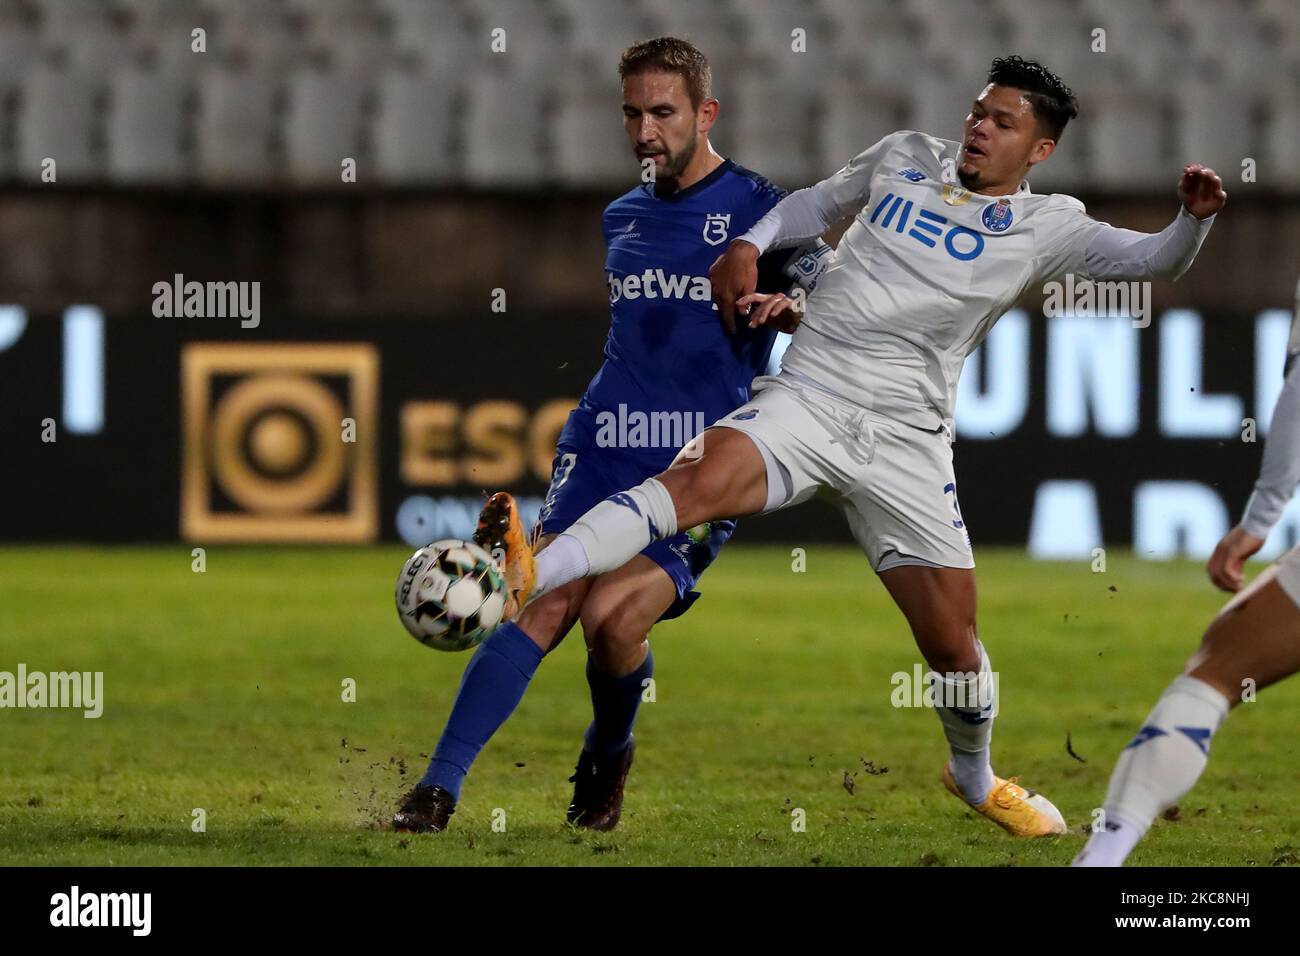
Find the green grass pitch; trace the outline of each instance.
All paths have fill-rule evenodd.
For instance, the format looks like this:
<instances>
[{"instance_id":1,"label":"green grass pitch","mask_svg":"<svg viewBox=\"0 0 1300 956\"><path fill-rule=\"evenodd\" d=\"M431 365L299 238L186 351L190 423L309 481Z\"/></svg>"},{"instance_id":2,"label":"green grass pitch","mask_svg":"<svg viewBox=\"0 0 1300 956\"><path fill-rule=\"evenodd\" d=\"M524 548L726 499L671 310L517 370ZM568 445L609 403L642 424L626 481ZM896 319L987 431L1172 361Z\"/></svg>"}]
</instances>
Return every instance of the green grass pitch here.
<instances>
[{"instance_id":1,"label":"green grass pitch","mask_svg":"<svg viewBox=\"0 0 1300 956\"><path fill-rule=\"evenodd\" d=\"M520 708L481 755L448 833L417 838L384 831L397 798L423 771L469 657L425 650L405 635L394 615L392 590L403 549L209 549L205 574L192 572L189 545L146 548L0 548L0 671L103 671L105 710L98 720L70 710L0 709L0 860L7 864L392 865L1064 865L1077 851L1117 754L1194 647L1222 600L1195 563L1155 564L1112 553L1106 573L1092 573L1087 563L1038 563L1014 552L980 551L980 631L1000 678L1001 710L994 737L995 769L1049 795L1070 821L1072 833L1054 841L1016 841L960 805L938 782L946 751L938 719L924 709L891 707L892 677L920 661L902 619L860 555L849 549L813 546L804 573L793 573L790 549L732 546L703 580L704 597L690 614L655 631L656 701L643 705L623 824L610 835L573 832L563 822L571 772L589 714L582 637L576 632L545 662ZM1159 821L1131 860L1136 865L1285 865L1300 862L1300 805L1294 783L1300 762L1300 681L1292 681L1237 709L1216 738L1208 771L1173 819ZM344 679L356 680L356 702L342 700ZM206 811L206 832L191 829L196 807ZM792 828L796 808L807 815L804 833Z\"/></svg>"}]
</instances>

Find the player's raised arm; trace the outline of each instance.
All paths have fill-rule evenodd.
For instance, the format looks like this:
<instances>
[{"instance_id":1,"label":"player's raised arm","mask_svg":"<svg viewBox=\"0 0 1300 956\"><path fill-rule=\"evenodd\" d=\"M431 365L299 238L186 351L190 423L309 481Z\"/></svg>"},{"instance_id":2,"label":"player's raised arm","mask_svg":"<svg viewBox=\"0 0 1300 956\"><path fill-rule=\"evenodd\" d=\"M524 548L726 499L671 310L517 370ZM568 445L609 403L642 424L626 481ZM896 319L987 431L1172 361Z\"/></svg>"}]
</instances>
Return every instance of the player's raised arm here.
<instances>
[{"instance_id":1,"label":"player's raised arm","mask_svg":"<svg viewBox=\"0 0 1300 956\"><path fill-rule=\"evenodd\" d=\"M1300 362L1292 362L1274 410L1259 476L1240 523L1221 539L1207 564L1207 572L1213 583L1222 590L1236 593L1244 583L1244 562L1261 548L1300 483Z\"/></svg>"},{"instance_id":2,"label":"player's raised arm","mask_svg":"<svg viewBox=\"0 0 1300 956\"><path fill-rule=\"evenodd\" d=\"M838 220L862 207L868 200L870 179L876 165L896 134L891 134L858 155L832 176L810 187L798 190L785 197L742 236L732 241L710 269L711 287L727 332L736 331L735 313L738 300L757 291L759 257L769 249L819 237Z\"/></svg>"},{"instance_id":3,"label":"player's raised arm","mask_svg":"<svg viewBox=\"0 0 1300 956\"><path fill-rule=\"evenodd\" d=\"M1207 572L1215 585L1233 593L1242 587L1244 562L1261 548L1300 484L1300 353L1292 352L1288 358L1284 384L1274 407L1259 476L1239 524L1227 533L1217 546L1207 565ZM1300 311L1300 286L1298 286L1296 308Z\"/></svg>"},{"instance_id":4,"label":"player's raised arm","mask_svg":"<svg viewBox=\"0 0 1300 956\"><path fill-rule=\"evenodd\" d=\"M1227 197L1220 177L1210 168L1194 163L1184 168L1177 188L1182 207L1172 223L1159 233L1149 234L1106 225L1095 232L1088 244L1085 260L1088 274L1095 279L1178 279L1190 266L1211 226L1214 217L1223 206Z\"/></svg>"}]
</instances>

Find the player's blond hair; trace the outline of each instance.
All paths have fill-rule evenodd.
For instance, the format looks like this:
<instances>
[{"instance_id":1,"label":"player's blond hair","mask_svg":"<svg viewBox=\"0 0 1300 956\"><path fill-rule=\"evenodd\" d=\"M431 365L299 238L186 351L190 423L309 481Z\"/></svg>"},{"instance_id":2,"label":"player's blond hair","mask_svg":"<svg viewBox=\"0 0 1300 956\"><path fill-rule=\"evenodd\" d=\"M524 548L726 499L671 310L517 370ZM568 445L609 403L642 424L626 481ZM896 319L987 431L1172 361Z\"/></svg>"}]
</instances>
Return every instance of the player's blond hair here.
<instances>
[{"instance_id":1,"label":"player's blond hair","mask_svg":"<svg viewBox=\"0 0 1300 956\"><path fill-rule=\"evenodd\" d=\"M688 41L673 37L659 37L635 43L626 49L622 55L618 68L620 79L650 71L659 71L680 74L683 78L693 109L697 110L705 100L712 98L712 84L711 69L707 59L701 51Z\"/></svg>"}]
</instances>

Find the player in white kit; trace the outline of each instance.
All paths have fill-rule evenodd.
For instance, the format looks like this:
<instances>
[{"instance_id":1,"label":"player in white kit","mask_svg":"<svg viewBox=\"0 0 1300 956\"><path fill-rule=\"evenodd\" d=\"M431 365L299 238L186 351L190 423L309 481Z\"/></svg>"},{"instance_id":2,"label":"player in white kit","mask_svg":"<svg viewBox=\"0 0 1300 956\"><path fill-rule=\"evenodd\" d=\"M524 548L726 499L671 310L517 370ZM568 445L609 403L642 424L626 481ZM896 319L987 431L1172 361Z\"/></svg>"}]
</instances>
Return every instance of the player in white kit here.
<instances>
[{"instance_id":1,"label":"player in white kit","mask_svg":"<svg viewBox=\"0 0 1300 956\"><path fill-rule=\"evenodd\" d=\"M1261 548L1300 483L1300 307L1300 289L1298 285L1283 387L1275 406L1259 476L1240 523L1221 539L1207 566L1210 578L1217 587L1236 594L1211 624L1181 676L1170 684L1116 763L1098 824L1084 849L1073 862L1077 866L1120 866L1159 814L1188 793L1206 768L1210 742L1231 708L1243 700L1246 688L1260 690L1300 671L1300 547L1291 549L1243 589L1243 563Z\"/></svg>"},{"instance_id":2,"label":"player in white kit","mask_svg":"<svg viewBox=\"0 0 1300 956\"><path fill-rule=\"evenodd\" d=\"M1011 57L995 61L965 123L961 143L906 130L886 136L828 179L789 195L728 249L711 270L712 291L725 323L732 327L738 308L753 325L773 321L795 305L786 297L754 295L757 258L768 249L822 235L839 218L855 215L807 307L778 376L756 379L753 400L706 431L662 474L596 505L539 554L508 553L506 574L520 605L569 581L619 567L649 543L708 521L774 511L823 493L843 508L855 538L906 618L936 681L939 714L952 756L942 772L947 789L1010 832L1027 837L1065 832L1063 817L1046 798L992 773L989 752L995 706L989 658L977 636L974 561L958 503L951 451L954 398L964 359L1026 290L1072 271L1096 279L1175 279L1188 268L1225 197L1219 177L1198 165L1185 167L1177 188L1183 206L1167 229L1152 235L1115 228L1087 217L1082 204L1068 196L1034 194L1025 179L1034 165L1048 159L1077 106L1070 90L1040 64Z\"/></svg>"}]
</instances>

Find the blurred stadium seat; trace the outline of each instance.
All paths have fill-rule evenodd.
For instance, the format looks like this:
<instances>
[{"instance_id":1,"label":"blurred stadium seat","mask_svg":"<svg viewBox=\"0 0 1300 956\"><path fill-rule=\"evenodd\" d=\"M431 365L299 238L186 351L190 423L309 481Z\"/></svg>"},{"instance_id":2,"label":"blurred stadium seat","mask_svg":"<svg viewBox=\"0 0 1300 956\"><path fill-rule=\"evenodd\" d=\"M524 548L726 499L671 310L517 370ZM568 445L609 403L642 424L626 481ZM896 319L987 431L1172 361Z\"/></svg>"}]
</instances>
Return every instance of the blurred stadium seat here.
<instances>
[{"instance_id":1,"label":"blurred stadium seat","mask_svg":"<svg viewBox=\"0 0 1300 956\"><path fill-rule=\"evenodd\" d=\"M820 136L818 170L815 178L822 178L845 165L848 161L872 144L882 131L902 128L903 102L893 95L876 93L860 80L847 75L835 81L826 90L828 103L853 102L855 106L853 110L827 109L817 125Z\"/></svg>"},{"instance_id":2,"label":"blurred stadium seat","mask_svg":"<svg viewBox=\"0 0 1300 956\"><path fill-rule=\"evenodd\" d=\"M188 158L185 149L185 130L192 92L188 78L183 75L126 63L113 70L110 81L107 137L108 147L108 173L113 179L129 183L162 181L175 182L189 177Z\"/></svg>"},{"instance_id":3,"label":"blurred stadium seat","mask_svg":"<svg viewBox=\"0 0 1300 956\"><path fill-rule=\"evenodd\" d=\"M1256 127L1256 118L1260 111L1256 101L1261 99L1261 91L1203 79L1190 77L1175 85L1173 95L1178 115L1174 126L1177 132L1173 162L1177 164L1200 162L1216 169L1224 176L1237 174L1243 156L1259 156L1262 142Z\"/></svg>"},{"instance_id":4,"label":"blurred stadium seat","mask_svg":"<svg viewBox=\"0 0 1300 956\"><path fill-rule=\"evenodd\" d=\"M740 73L731 85L732 112L728 121L728 133L739 162L787 188L806 185L818 178L814 169L816 140L813 108L815 100L811 92L788 85L780 75L772 75L759 65Z\"/></svg>"},{"instance_id":5,"label":"blurred stadium seat","mask_svg":"<svg viewBox=\"0 0 1300 956\"><path fill-rule=\"evenodd\" d=\"M1300 154L1300 94L1293 88L1277 92L1268 105L1270 120L1266 127L1266 146L1258 175L1266 182L1276 182L1280 185L1294 190L1300 188L1300 164L1295 160Z\"/></svg>"},{"instance_id":6,"label":"blurred stadium seat","mask_svg":"<svg viewBox=\"0 0 1300 956\"><path fill-rule=\"evenodd\" d=\"M477 0L469 6L474 24L469 47L476 63L493 61L493 65L511 71L518 79L557 74L563 71L567 53L560 31L560 17L553 4L531 0Z\"/></svg>"},{"instance_id":7,"label":"blurred stadium seat","mask_svg":"<svg viewBox=\"0 0 1300 956\"><path fill-rule=\"evenodd\" d=\"M641 5L649 20L649 35L676 35L693 42L710 56L721 61L731 60L744 52L746 14L740 14L732 4L723 2L705 3L684 3L679 0L642 0Z\"/></svg>"},{"instance_id":8,"label":"blurred stadium seat","mask_svg":"<svg viewBox=\"0 0 1300 956\"><path fill-rule=\"evenodd\" d=\"M543 111L546 99L543 89L532 83L522 86L510 73L487 67L471 75L466 85L467 107L462 132L465 149L465 178L473 186L509 188L538 188L548 179L550 170L543 141Z\"/></svg>"},{"instance_id":9,"label":"blurred stadium seat","mask_svg":"<svg viewBox=\"0 0 1300 956\"><path fill-rule=\"evenodd\" d=\"M634 41L650 36L647 18L636 4L591 4L581 0L557 0L556 8L560 15L568 53L586 66L601 69L607 78L613 75L611 68L611 50L620 52Z\"/></svg>"},{"instance_id":10,"label":"blurred stadium seat","mask_svg":"<svg viewBox=\"0 0 1300 956\"><path fill-rule=\"evenodd\" d=\"M281 86L275 75L246 68L230 68L217 62L201 74L196 142L198 175L205 181L220 186L245 185L279 178L272 153L275 130L282 94Z\"/></svg>"},{"instance_id":11,"label":"blurred stadium seat","mask_svg":"<svg viewBox=\"0 0 1300 956\"><path fill-rule=\"evenodd\" d=\"M412 57L420 61L426 71L435 71L447 77L458 77L473 62L469 26L463 7L454 0L377 0L377 8L389 18L394 55Z\"/></svg>"},{"instance_id":12,"label":"blurred stadium seat","mask_svg":"<svg viewBox=\"0 0 1300 956\"><path fill-rule=\"evenodd\" d=\"M1117 88L1114 92L1097 94L1093 99L1093 109L1090 166L1093 178L1099 187L1113 189L1146 189L1168 182L1176 168L1170 165L1175 161L1169 156L1167 126L1169 111L1163 98Z\"/></svg>"},{"instance_id":13,"label":"blurred stadium seat","mask_svg":"<svg viewBox=\"0 0 1300 956\"><path fill-rule=\"evenodd\" d=\"M56 161L57 181L65 184L104 179L104 168L100 147L102 136L97 128L102 112L102 84L97 78L45 64L37 64L24 77L21 91L23 106L18 125L18 160L23 180L40 181L43 162L47 157Z\"/></svg>"},{"instance_id":14,"label":"blurred stadium seat","mask_svg":"<svg viewBox=\"0 0 1300 956\"><path fill-rule=\"evenodd\" d=\"M563 185L578 188L588 187L592 182L610 183L627 182L628 189L638 181L639 168L630 148L621 123L622 117L614 80L602 73L603 84L592 83L587 77L576 77L557 91L555 116L550 124L558 178Z\"/></svg>"},{"instance_id":15,"label":"blurred stadium seat","mask_svg":"<svg viewBox=\"0 0 1300 956\"><path fill-rule=\"evenodd\" d=\"M1288 92L1300 84L1300 4L1293 0L1041 0L637 0L613 4L587 0L0 0L0 175L33 180L32 156L58 150L62 172L73 177L118 177L140 183L318 182L337 173L338 158L367 150L382 182L516 188L544 179L578 188L620 185L628 172L615 109L617 57L629 42L660 33L684 34L711 56L723 112L715 139L785 183L808 182L898 123L954 139L991 57L1015 51L1044 60L1079 94L1083 115L1054 160L1036 173L1036 186L1134 190L1165 182L1169 169L1150 167L1191 157L1235 167L1247 150L1268 158L1277 184L1294 189L1295 109ZM192 30L204 28L207 52L192 52ZM1105 51L1094 50L1096 29L1104 29ZM1182 91L1166 103L1173 77Z\"/></svg>"},{"instance_id":16,"label":"blurred stadium seat","mask_svg":"<svg viewBox=\"0 0 1300 956\"><path fill-rule=\"evenodd\" d=\"M305 25L304 35L310 50L324 55L332 69L352 73L371 73L391 60L395 52L390 30L390 21L379 7L368 0L312 0L306 3L298 0L296 11Z\"/></svg>"},{"instance_id":17,"label":"blurred stadium seat","mask_svg":"<svg viewBox=\"0 0 1300 956\"><path fill-rule=\"evenodd\" d=\"M407 71L388 71L380 78L377 95L377 109L373 131L374 156L378 177L387 185L406 184L424 186L438 185L455 180L458 172L452 142L458 99L457 84L438 73Z\"/></svg>"},{"instance_id":18,"label":"blurred stadium seat","mask_svg":"<svg viewBox=\"0 0 1300 956\"><path fill-rule=\"evenodd\" d=\"M368 81L356 74L339 70L324 72L311 68L305 68L289 77L284 141L288 175L294 181L309 184L340 183L343 159L363 160L364 140L363 123L371 90Z\"/></svg>"},{"instance_id":19,"label":"blurred stadium seat","mask_svg":"<svg viewBox=\"0 0 1300 956\"><path fill-rule=\"evenodd\" d=\"M2 10L0 14L0 64L0 176L13 176L17 171L18 158L13 148L16 133L14 128L23 84L32 67L40 59L35 28L15 10Z\"/></svg>"}]
</instances>

